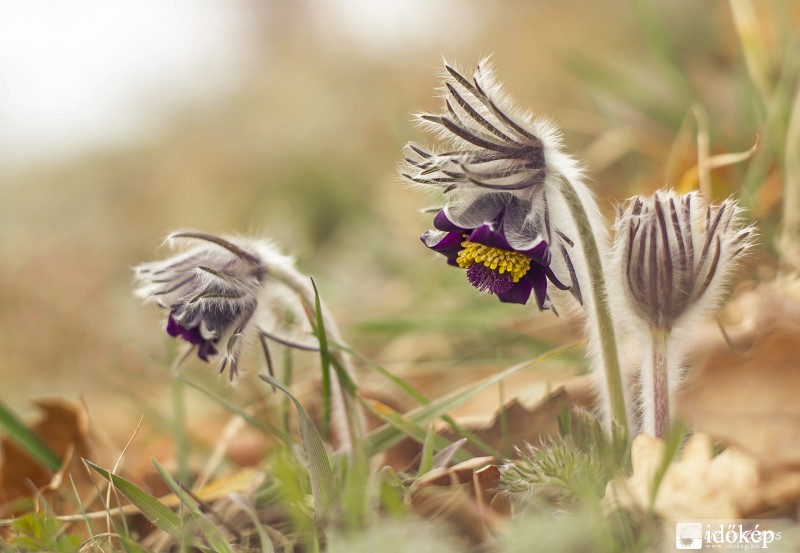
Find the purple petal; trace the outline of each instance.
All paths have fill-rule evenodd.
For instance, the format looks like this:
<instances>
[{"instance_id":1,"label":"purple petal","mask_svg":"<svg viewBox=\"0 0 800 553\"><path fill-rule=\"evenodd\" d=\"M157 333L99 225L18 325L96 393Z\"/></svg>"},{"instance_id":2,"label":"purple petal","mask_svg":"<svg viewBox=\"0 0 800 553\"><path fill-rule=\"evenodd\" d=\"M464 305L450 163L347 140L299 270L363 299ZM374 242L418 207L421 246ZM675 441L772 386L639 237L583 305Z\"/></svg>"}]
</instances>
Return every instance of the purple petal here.
<instances>
[{"instance_id":1,"label":"purple petal","mask_svg":"<svg viewBox=\"0 0 800 553\"><path fill-rule=\"evenodd\" d=\"M525 304L530 297L533 286L530 280L523 278L512 286L509 290L498 295L499 300L506 303L512 303Z\"/></svg>"},{"instance_id":2,"label":"purple petal","mask_svg":"<svg viewBox=\"0 0 800 553\"><path fill-rule=\"evenodd\" d=\"M489 225L485 224L473 230L468 237L469 241L508 251L513 251L513 249L508 242L505 237L501 232L494 231Z\"/></svg>"},{"instance_id":3,"label":"purple petal","mask_svg":"<svg viewBox=\"0 0 800 553\"><path fill-rule=\"evenodd\" d=\"M546 271L533 265L524 278L531 282L539 308L542 309L545 303L547 294L547 276Z\"/></svg>"},{"instance_id":4,"label":"purple petal","mask_svg":"<svg viewBox=\"0 0 800 553\"><path fill-rule=\"evenodd\" d=\"M429 248L447 257L447 261L449 265L457 266L456 260L459 253L463 248L460 244L463 240L463 235L459 232L448 232L438 237L436 231L427 231L420 238L423 243Z\"/></svg>"},{"instance_id":5,"label":"purple petal","mask_svg":"<svg viewBox=\"0 0 800 553\"><path fill-rule=\"evenodd\" d=\"M434 218L433 224L436 229L447 232L451 232L464 233L469 232L470 229L464 228L457 225L449 218L444 209L443 209L438 212Z\"/></svg>"},{"instance_id":6,"label":"purple petal","mask_svg":"<svg viewBox=\"0 0 800 553\"><path fill-rule=\"evenodd\" d=\"M217 351L214 345L210 342L205 342L199 346L198 351L198 357L207 363L209 356L217 355Z\"/></svg>"},{"instance_id":7,"label":"purple petal","mask_svg":"<svg viewBox=\"0 0 800 553\"><path fill-rule=\"evenodd\" d=\"M546 276L555 286L561 290L570 290L571 288L570 286L563 283L558 279L550 267L549 266L545 268L545 272Z\"/></svg>"},{"instance_id":8,"label":"purple petal","mask_svg":"<svg viewBox=\"0 0 800 553\"><path fill-rule=\"evenodd\" d=\"M168 320L166 329L168 334L173 337L178 337L194 345L198 345L198 357L204 361L208 361L208 357L215 355L217 351L214 345L202 337L198 328L187 328L179 324L170 313Z\"/></svg>"}]
</instances>

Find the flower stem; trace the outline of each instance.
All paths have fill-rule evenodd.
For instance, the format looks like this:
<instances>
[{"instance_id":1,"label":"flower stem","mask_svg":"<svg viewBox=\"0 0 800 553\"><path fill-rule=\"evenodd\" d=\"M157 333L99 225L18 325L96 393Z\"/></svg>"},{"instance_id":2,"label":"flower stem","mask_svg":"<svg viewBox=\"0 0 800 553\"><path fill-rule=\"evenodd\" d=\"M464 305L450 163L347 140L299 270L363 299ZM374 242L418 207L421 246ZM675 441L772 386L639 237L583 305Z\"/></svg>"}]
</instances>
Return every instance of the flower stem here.
<instances>
[{"instance_id":1,"label":"flower stem","mask_svg":"<svg viewBox=\"0 0 800 553\"><path fill-rule=\"evenodd\" d=\"M599 342L599 348L605 375L612 421L616 423L627 433L628 425L614 324L606 292L605 277L595 234L583 203L575 188L564 177L560 182L560 192L569 208L580 238L588 272L589 286L592 298L590 315L595 317Z\"/></svg>"},{"instance_id":2,"label":"flower stem","mask_svg":"<svg viewBox=\"0 0 800 553\"><path fill-rule=\"evenodd\" d=\"M651 326L652 349L653 393L654 425L654 435L659 438L665 438L669 427L669 399L667 353L667 338L670 331Z\"/></svg>"}]
</instances>

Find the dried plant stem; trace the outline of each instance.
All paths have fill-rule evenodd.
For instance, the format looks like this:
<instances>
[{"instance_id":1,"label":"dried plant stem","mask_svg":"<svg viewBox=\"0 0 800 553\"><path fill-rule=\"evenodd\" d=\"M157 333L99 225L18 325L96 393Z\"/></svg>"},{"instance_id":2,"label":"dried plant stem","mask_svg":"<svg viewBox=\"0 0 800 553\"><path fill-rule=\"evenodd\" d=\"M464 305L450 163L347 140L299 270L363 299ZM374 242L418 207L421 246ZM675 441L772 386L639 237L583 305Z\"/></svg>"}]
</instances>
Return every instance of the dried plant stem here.
<instances>
[{"instance_id":1,"label":"dried plant stem","mask_svg":"<svg viewBox=\"0 0 800 553\"><path fill-rule=\"evenodd\" d=\"M562 178L560 186L560 192L569 208L580 238L588 272L589 288L591 296L589 315L595 319L602 365L604 370L612 420L627 432L628 425L614 324L606 292L605 277L595 234L592 228L588 215L579 195L570 183Z\"/></svg>"},{"instance_id":2,"label":"dried plant stem","mask_svg":"<svg viewBox=\"0 0 800 553\"><path fill-rule=\"evenodd\" d=\"M651 327L652 351L653 392L654 435L659 438L665 438L669 425L669 399L668 376L667 345L669 330Z\"/></svg>"},{"instance_id":3,"label":"dried plant stem","mask_svg":"<svg viewBox=\"0 0 800 553\"><path fill-rule=\"evenodd\" d=\"M340 442L340 448L352 452L363 434L364 422L364 416L363 411L357 401L353 401L348 395L337 378L331 378L332 409L331 414L331 422L335 429ZM283 282L296 292L313 312L315 301L315 293L310 279L291 268L283 267L273 267L271 274ZM344 343L335 320L320 298L321 312L326 332L331 342L336 343ZM349 355L337 348L332 348L328 354L339 364L352 381L356 382L355 372Z\"/></svg>"}]
</instances>

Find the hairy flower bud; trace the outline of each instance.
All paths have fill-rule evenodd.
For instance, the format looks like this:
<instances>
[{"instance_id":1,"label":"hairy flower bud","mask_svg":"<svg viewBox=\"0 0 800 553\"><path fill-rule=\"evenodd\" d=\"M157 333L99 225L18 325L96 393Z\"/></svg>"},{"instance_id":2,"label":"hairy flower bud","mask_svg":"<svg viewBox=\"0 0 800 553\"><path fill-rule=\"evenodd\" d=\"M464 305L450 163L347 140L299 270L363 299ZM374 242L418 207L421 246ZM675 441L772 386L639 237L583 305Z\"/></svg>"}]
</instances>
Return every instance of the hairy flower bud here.
<instances>
[{"instance_id":1,"label":"hairy flower bud","mask_svg":"<svg viewBox=\"0 0 800 553\"><path fill-rule=\"evenodd\" d=\"M627 299L637 316L655 328L670 329L687 314L708 312L716 308L724 295L726 286L741 254L751 246L755 232L753 227L742 227L738 219L741 211L733 199L706 206L699 195L693 193L681 196L671 192L660 192L648 198L632 197L621 211L617 224L617 237L614 256L615 266L620 268L621 283Z\"/></svg>"}]
</instances>

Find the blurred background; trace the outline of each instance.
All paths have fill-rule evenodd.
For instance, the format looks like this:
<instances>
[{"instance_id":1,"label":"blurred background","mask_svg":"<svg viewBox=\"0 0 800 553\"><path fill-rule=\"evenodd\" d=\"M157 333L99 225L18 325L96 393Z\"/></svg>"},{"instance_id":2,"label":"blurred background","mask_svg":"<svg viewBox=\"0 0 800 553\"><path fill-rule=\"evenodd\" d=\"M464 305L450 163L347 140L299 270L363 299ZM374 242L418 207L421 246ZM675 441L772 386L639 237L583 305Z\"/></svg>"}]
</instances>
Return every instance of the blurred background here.
<instances>
[{"instance_id":1,"label":"blurred background","mask_svg":"<svg viewBox=\"0 0 800 553\"><path fill-rule=\"evenodd\" d=\"M533 308L504 305L464 284L462 272L450 270L417 241L430 222L419 210L437 200L403 186L395 172L404 143L425 139L412 123L411 113L441 109L435 92L443 57L471 71L481 58L492 53L498 76L518 105L552 117L564 130L567 148L583 161L609 219L617 201L667 185L696 187L697 114L706 114L710 153L746 151L761 137L754 161L713 172L713 195L740 194L752 217L762 222L764 261L748 269L769 278L781 205L785 140L797 80L800 3L789 0L716 2L635 0L541 2L450 0L298 0L291 2L244 0L72 1L3 2L0 24L0 398L21 414L31 412L30 399L51 395L85 401L91 414L131 431L138 412L162 413L170 403L170 365L177 349L163 331L163 314L133 298L131 266L168 255L159 245L170 230L189 227L213 233L253 233L274 238L317 283L354 348L424 385L432 396L452 388L454 379L469 378L535 355L557 341L563 321ZM217 381L213 367L194 359L183 369L240 402L252 392L253 380L233 392ZM314 355L297 365L315 367Z\"/></svg>"}]
</instances>

